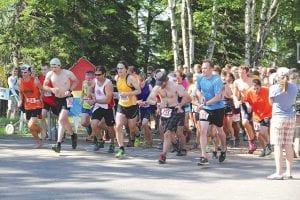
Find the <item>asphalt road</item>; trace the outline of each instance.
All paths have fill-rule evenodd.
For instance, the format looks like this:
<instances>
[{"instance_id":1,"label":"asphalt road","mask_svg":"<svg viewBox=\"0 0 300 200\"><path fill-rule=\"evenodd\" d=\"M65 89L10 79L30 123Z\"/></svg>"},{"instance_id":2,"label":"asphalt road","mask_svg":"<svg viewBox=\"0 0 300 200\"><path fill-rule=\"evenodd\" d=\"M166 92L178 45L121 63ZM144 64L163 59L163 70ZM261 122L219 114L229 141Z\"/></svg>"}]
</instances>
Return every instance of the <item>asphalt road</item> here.
<instances>
[{"instance_id":1,"label":"asphalt road","mask_svg":"<svg viewBox=\"0 0 300 200\"><path fill-rule=\"evenodd\" d=\"M160 151L156 149L126 148L126 158L121 160L117 159L111 154L107 153L108 145L103 149L97 152L90 152L92 145L81 140L76 150L72 150L69 139L64 143L60 154L55 153L50 150L52 141L48 141L41 149L32 149L34 142L32 138L25 138L1 136L0 141L0 200L11 199L15 200L22 199L72 199L76 200L89 199L185 199L222 200L227 199L236 200L300 200L300 160L296 158L293 172L294 180L272 181L266 180L267 176L275 171L273 156L260 158L256 155L246 155L246 148L229 149L226 161L221 164L216 160L210 159L210 165L206 167L197 166L199 155L199 150L191 150L186 157L178 157L173 153L169 154L166 165L159 165L157 161Z\"/></svg>"}]
</instances>

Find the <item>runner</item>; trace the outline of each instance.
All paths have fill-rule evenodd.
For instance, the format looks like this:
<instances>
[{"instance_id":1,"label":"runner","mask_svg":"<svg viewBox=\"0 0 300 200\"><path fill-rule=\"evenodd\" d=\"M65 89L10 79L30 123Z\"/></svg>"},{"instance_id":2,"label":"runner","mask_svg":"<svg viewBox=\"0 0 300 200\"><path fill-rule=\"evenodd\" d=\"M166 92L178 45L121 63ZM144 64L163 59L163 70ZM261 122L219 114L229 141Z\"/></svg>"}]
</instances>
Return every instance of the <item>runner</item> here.
<instances>
[{"instance_id":1,"label":"runner","mask_svg":"<svg viewBox=\"0 0 300 200\"><path fill-rule=\"evenodd\" d=\"M204 60L202 66L202 76L198 77L197 82L197 88L202 94L204 98L204 103L197 105L200 110L200 122L201 126L200 137L200 142L201 156L198 165L205 165L209 164L208 161L206 152L207 136L208 129L210 124L211 124L215 127L216 131L221 143L221 153L219 157L219 162L223 162L226 157L226 138L225 134L223 130L224 106L224 101L223 103L222 97L223 83L219 76L213 74L213 64L208 60Z\"/></svg>"},{"instance_id":2,"label":"runner","mask_svg":"<svg viewBox=\"0 0 300 200\"><path fill-rule=\"evenodd\" d=\"M82 105L81 110L81 125L86 128L88 135L89 136L85 139L87 140L91 140L92 138L92 129L90 119L92 115L93 109L93 105L91 105L86 101L92 100L92 94L88 95L88 89L94 81L95 79L94 72L92 71L87 71L85 74L85 79L82 83L82 89L81 93L80 104Z\"/></svg>"},{"instance_id":3,"label":"runner","mask_svg":"<svg viewBox=\"0 0 300 200\"><path fill-rule=\"evenodd\" d=\"M233 84L234 89L233 92L233 97L235 104L236 108L237 107L241 106L241 111L242 123L248 136L248 153L251 154L257 149L256 145L254 141L254 136L253 129L251 124L252 118L252 113L247 111L247 108L245 103L244 102L244 98L248 89L253 85L252 80L253 79L248 77L249 68L243 65L239 67L239 76L240 78L235 80Z\"/></svg>"},{"instance_id":4,"label":"runner","mask_svg":"<svg viewBox=\"0 0 300 200\"><path fill-rule=\"evenodd\" d=\"M253 79L253 86L248 90L244 99L246 103L247 108L250 113L251 109L253 113L253 119L254 129L256 133L257 138L262 148L262 150L259 156L263 157L272 153L272 149L270 143L269 130L271 117L272 115L272 107L269 102L269 88L267 87L262 87L262 85L261 81L257 79Z\"/></svg>"},{"instance_id":5,"label":"runner","mask_svg":"<svg viewBox=\"0 0 300 200\"><path fill-rule=\"evenodd\" d=\"M120 61L117 66L118 75L117 80L117 86L119 94L119 99L117 111L116 116L116 134L118 142L120 148L116 155L117 159L123 157L125 153L124 144L124 136L122 130L123 126L128 122L129 132L130 130L129 146L132 146L140 141L140 137L136 137L136 130L136 126L138 111L137 99L136 95L140 94L141 90L138 82L135 77L132 76L127 73L128 68L128 64L124 61Z\"/></svg>"},{"instance_id":6,"label":"runner","mask_svg":"<svg viewBox=\"0 0 300 200\"><path fill-rule=\"evenodd\" d=\"M41 124L42 132L46 133L47 127L46 121L47 115L48 112L52 112L54 115L58 116L58 113L56 107L55 101L55 97L53 93L44 91L42 94L43 94L42 98L44 106L42 110L42 115ZM41 85L43 85L45 78L46 75L49 71L49 66L46 64L42 66L41 70L42 74L38 77L39 80ZM52 83L50 81L49 86L52 87ZM50 133L50 131L52 130L48 130L49 135Z\"/></svg>"},{"instance_id":7,"label":"runner","mask_svg":"<svg viewBox=\"0 0 300 200\"><path fill-rule=\"evenodd\" d=\"M179 121L181 117L184 112L183 108L186 104L190 102L191 100L188 94L183 87L172 81L169 81L166 72L159 72L156 76L156 85L151 92L147 100L148 103L154 105L156 102L156 96L159 95L161 101L160 104L161 121L163 129L164 135L163 151L159 158L158 163L162 164L166 163L166 156L170 149L171 142L174 141L175 136L175 132L177 128ZM180 103L178 102L178 98L182 98Z\"/></svg>"},{"instance_id":8,"label":"runner","mask_svg":"<svg viewBox=\"0 0 300 200\"><path fill-rule=\"evenodd\" d=\"M104 142L102 138L103 137L100 133L100 129L104 129L108 131L110 135L111 143L108 152L110 153L114 153L115 147L114 143L115 137L115 131L114 126L115 122L113 109L114 105L113 85L111 81L106 76L106 70L104 66L97 66L95 73L96 78L89 87L90 95L93 96L93 100L88 100L89 105L94 105L92 116L92 122L91 122L93 134L97 137L95 139L94 149L92 150L96 151L104 147ZM105 126L101 126L101 122L104 118L105 122Z\"/></svg>"},{"instance_id":9,"label":"runner","mask_svg":"<svg viewBox=\"0 0 300 200\"><path fill-rule=\"evenodd\" d=\"M74 74L70 71L61 68L61 63L58 58L54 58L50 61L50 65L52 70L47 73L43 86L44 90L48 92L52 92L55 96L55 100L57 108L59 114L58 119L58 136L57 143L52 146L52 150L60 154L61 148L61 144L65 129L71 136L72 144L72 148L76 150L77 144L77 134L73 132L72 126L69 121L68 114L72 105L73 99L72 90L74 90L78 84L78 80ZM52 81L53 87L49 87L50 82Z\"/></svg>"},{"instance_id":10,"label":"runner","mask_svg":"<svg viewBox=\"0 0 300 200\"><path fill-rule=\"evenodd\" d=\"M40 126L38 124L38 118L41 117L41 114L43 106L42 98L41 93L42 87L38 79L35 78L31 76L31 68L28 64L24 64L21 69L22 73L22 77L20 80L20 93L19 97L18 106L20 108L24 105L26 117L26 119L28 122L28 127L31 133L38 144L35 148L39 148L43 145L43 140L45 140L46 136L45 132L42 133L42 138L39 137L38 134L41 130Z\"/></svg>"}]
</instances>

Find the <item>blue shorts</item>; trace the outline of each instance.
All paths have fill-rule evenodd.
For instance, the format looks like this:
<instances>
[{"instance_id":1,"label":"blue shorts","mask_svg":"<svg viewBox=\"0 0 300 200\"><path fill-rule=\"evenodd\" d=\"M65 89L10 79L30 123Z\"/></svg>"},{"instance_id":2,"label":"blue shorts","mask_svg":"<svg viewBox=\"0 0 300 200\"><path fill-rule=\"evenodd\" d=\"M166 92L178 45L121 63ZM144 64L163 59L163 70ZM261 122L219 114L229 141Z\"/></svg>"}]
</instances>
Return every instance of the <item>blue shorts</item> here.
<instances>
[{"instance_id":1,"label":"blue shorts","mask_svg":"<svg viewBox=\"0 0 300 200\"><path fill-rule=\"evenodd\" d=\"M90 116L92 116L93 110L94 109L86 109L82 107L81 109L81 113L85 113L89 115Z\"/></svg>"}]
</instances>

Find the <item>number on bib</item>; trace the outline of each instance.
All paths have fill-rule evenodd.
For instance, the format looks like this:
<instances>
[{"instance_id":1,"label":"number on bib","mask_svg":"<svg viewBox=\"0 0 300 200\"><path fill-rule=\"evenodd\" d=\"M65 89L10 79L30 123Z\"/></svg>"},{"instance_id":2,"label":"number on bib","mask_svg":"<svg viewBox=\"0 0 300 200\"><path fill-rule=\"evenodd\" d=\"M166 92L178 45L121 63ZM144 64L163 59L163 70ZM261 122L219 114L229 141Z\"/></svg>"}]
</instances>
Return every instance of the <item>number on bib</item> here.
<instances>
[{"instance_id":1,"label":"number on bib","mask_svg":"<svg viewBox=\"0 0 300 200\"><path fill-rule=\"evenodd\" d=\"M161 117L168 118L170 118L171 117L172 109L167 108L163 108L161 111Z\"/></svg>"},{"instance_id":2,"label":"number on bib","mask_svg":"<svg viewBox=\"0 0 300 200\"><path fill-rule=\"evenodd\" d=\"M258 122L253 122L254 128L255 131L258 132L260 131L261 127L260 123Z\"/></svg>"},{"instance_id":3,"label":"number on bib","mask_svg":"<svg viewBox=\"0 0 300 200\"><path fill-rule=\"evenodd\" d=\"M26 102L29 103L35 103L36 101L36 99L34 98L26 98Z\"/></svg>"},{"instance_id":4,"label":"number on bib","mask_svg":"<svg viewBox=\"0 0 300 200\"><path fill-rule=\"evenodd\" d=\"M67 97L66 100L67 104L67 108L69 108L73 107L73 97Z\"/></svg>"},{"instance_id":5,"label":"number on bib","mask_svg":"<svg viewBox=\"0 0 300 200\"><path fill-rule=\"evenodd\" d=\"M203 120L207 120L209 115L205 110L200 110L199 115L200 119Z\"/></svg>"}]
</instances>

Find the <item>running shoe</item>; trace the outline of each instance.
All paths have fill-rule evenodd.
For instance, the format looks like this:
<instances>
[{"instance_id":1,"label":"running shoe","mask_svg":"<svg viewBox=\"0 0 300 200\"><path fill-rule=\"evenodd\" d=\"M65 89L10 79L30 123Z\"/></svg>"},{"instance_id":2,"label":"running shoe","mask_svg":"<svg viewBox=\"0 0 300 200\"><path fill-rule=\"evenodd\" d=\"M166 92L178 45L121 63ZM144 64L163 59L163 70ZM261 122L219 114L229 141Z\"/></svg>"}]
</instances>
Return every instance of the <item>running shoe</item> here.
<instances>
[{"instance_id":1,"label":"running shoe","mask_svg":"<svg viewBox=\"0 0 300 200\"><path fill-rule=\"evenodd\" d=\"M270 144L269 143L265 149L265 154L266 156L271 154L272 152L272 148Z\"/></svg>"},{"instance_id":2,"label":"running shoe","mask_svg":"<svg viewBox=\"0 0 300 200\"><path fill-rule=\"evenodd\" d=\"M115 151L115 145L114 144L110 144L108 151L108 153L114 153Z\"/></svg>"},{"instance_id":3,"label":"running shoe","mask_svg":"<svg viewBox=\"0 0 300 200\"><path fill-rule=\"evenodd\" d=\"M206 145L206 150L205 148L206 152L206 153L210 153L211 152L211 148L210 145Z\"/></svg>"},{"instance_id":4,"label":"running shoe","mask_svg":"<svg viewBox=\"0 0 300 200\"><path fill-rule=\"evenodd\" d=\"M200 162L199 160L198 166L208 165L209 163L207 158L201 157L200 158Z\"/></svg>"},{"instance_id":5,"label":"running shoe","mask_svg":"<svg viewBox=\"0 0 300 200\"><path fill-rule=\"evenodd\" d=\"M178 151L176 155L177 156L186 156L187 154L187 150L185 149L181 149L183 150Z\"/></svg>"},{"instance_id":6,"label":"running shoe","mask_svg":"<svg viewBox=\"0 0 300 200\"><path fill-rule=\"evenodd\" d=\"M166 162L166 156L164 154L160 154L158 162L160 163L158 164L165 164Z\"/></svg>"},{"instance_id":7,"label":"running shoe","mask_svg":"<svg viewBox=\"0 0 300 200\"><path fill-rule=\"evenodd\" d=\"M260 152L259 157L265 157L266 156L266 152L265 149L262 149L261 154Z\"/></svg>"},{"instance_id":8,"label":"running shoe","mask_svg":"<svg viewBox=\"0 0 300 200\"><path fill-rule=\"evenodd\" d=\"M253 154L253 153L257 148L256 143L255 145L254 141L248 141L249 145L248 152L249 154Z\"/></svg>"},{"instance_id":9,"label":"running shoe","mask_svg":"<svg viewBox=\"0 0 300 200\"><path fill-rule=\"evenodd\" d=\"M220 163L224 161L226 158L226 150L225 152L221 152L220 156L219 157L219 161Z\"/></svg>"},{"instance_id":10,"label":"running shoe","mask_svg":"<svg viewBox=\"0 0 300 200\"><path fill-rule=\"evenodd\" d=\"M124 157L125 154L125 150L121 149L119 149L119 150L115 155L116 158L120 158Z\"/></svg>"},{"instance_id":11,"label":"running shoe","mask_svg":"<svg viewBox=\"0 0 300 200\"><path fill-rule=\"evenodd\" d=\"M127 144L127 147L134 147L134 140L129 140Z\"/></svg>"},{"instance_id":12,"label":"running shoe","mask_svg":"<svg viewBox=\"0 0 300 200\"><path fill-rule=\"evenodd\" d=\"M94 144L93 147L93 151L98 151L100 149L99 144L98 142Z\"/></svg>"},{"instance_id":13,"label":"running shoe","mask_svg":"<svg viewBox=\"0 0 300 200\"><path fill-rule=\"evenodd\" d=\"M137 136L135 139L134 143L134 147L140 147L141 145L140 136Z\"/></svg>"},{"instance_id":14,"label":"running shoe","mask_svg":"<svg viewBox=\"0 0 300 200\"><path fill-rule=\"evenodd\" d=\"M174 151L179 152L181 148L180 146L180 143L178 138L177 137L174 144L172 141L172 145L173 149L172 152L176 152Z\"/></svg>"},{"instance_id":15,"label":"running shoe","mask_svg":"<svg viewBox=\"0 0 300 200\"><path fill-rule=\"evenodd\" d=\"M218 159L217 151L213 151L212 154L212 158L217 159Z\"/></svg>"},{"instance_id":16,"label":"running shoe","mask_svg":"<svg viewBox=\"0 0 300 200\"><path fill-rule=\"evenodd\" d=\"M146 141L143 143L143 148L152 148L152 142Z\"/></svg>"},{"instance_id":17,"label":"running shoe","mask_svg":"<svg viewBox=\"0 0 300 200\"><path fill-rule=\"evenodd\" d=\"M53 145L52 146L52 150L56 152L56 153L60 153L61 149L61 145L57 143Z\"/></svg>"},{"instance_id":18,"label":"running shoe","mask_svg":"<svg viewBox=\"0 0 300 200\"><path fill-rule=\"evenodd\" d=\"M101 140L98 142L99 148L104 148L105 141Z\"/></svg>"},{"instance_id":19,"label":"running shoe","mask_svg":"<svg viewBox=\"0 0 300 200\"><path fill-rule=\"evenodd\" d=\"M76 149L77 145L77 135L78 134L74 133L71 135L72 147L74 149Z\"/></svg>"}]
</instances>

